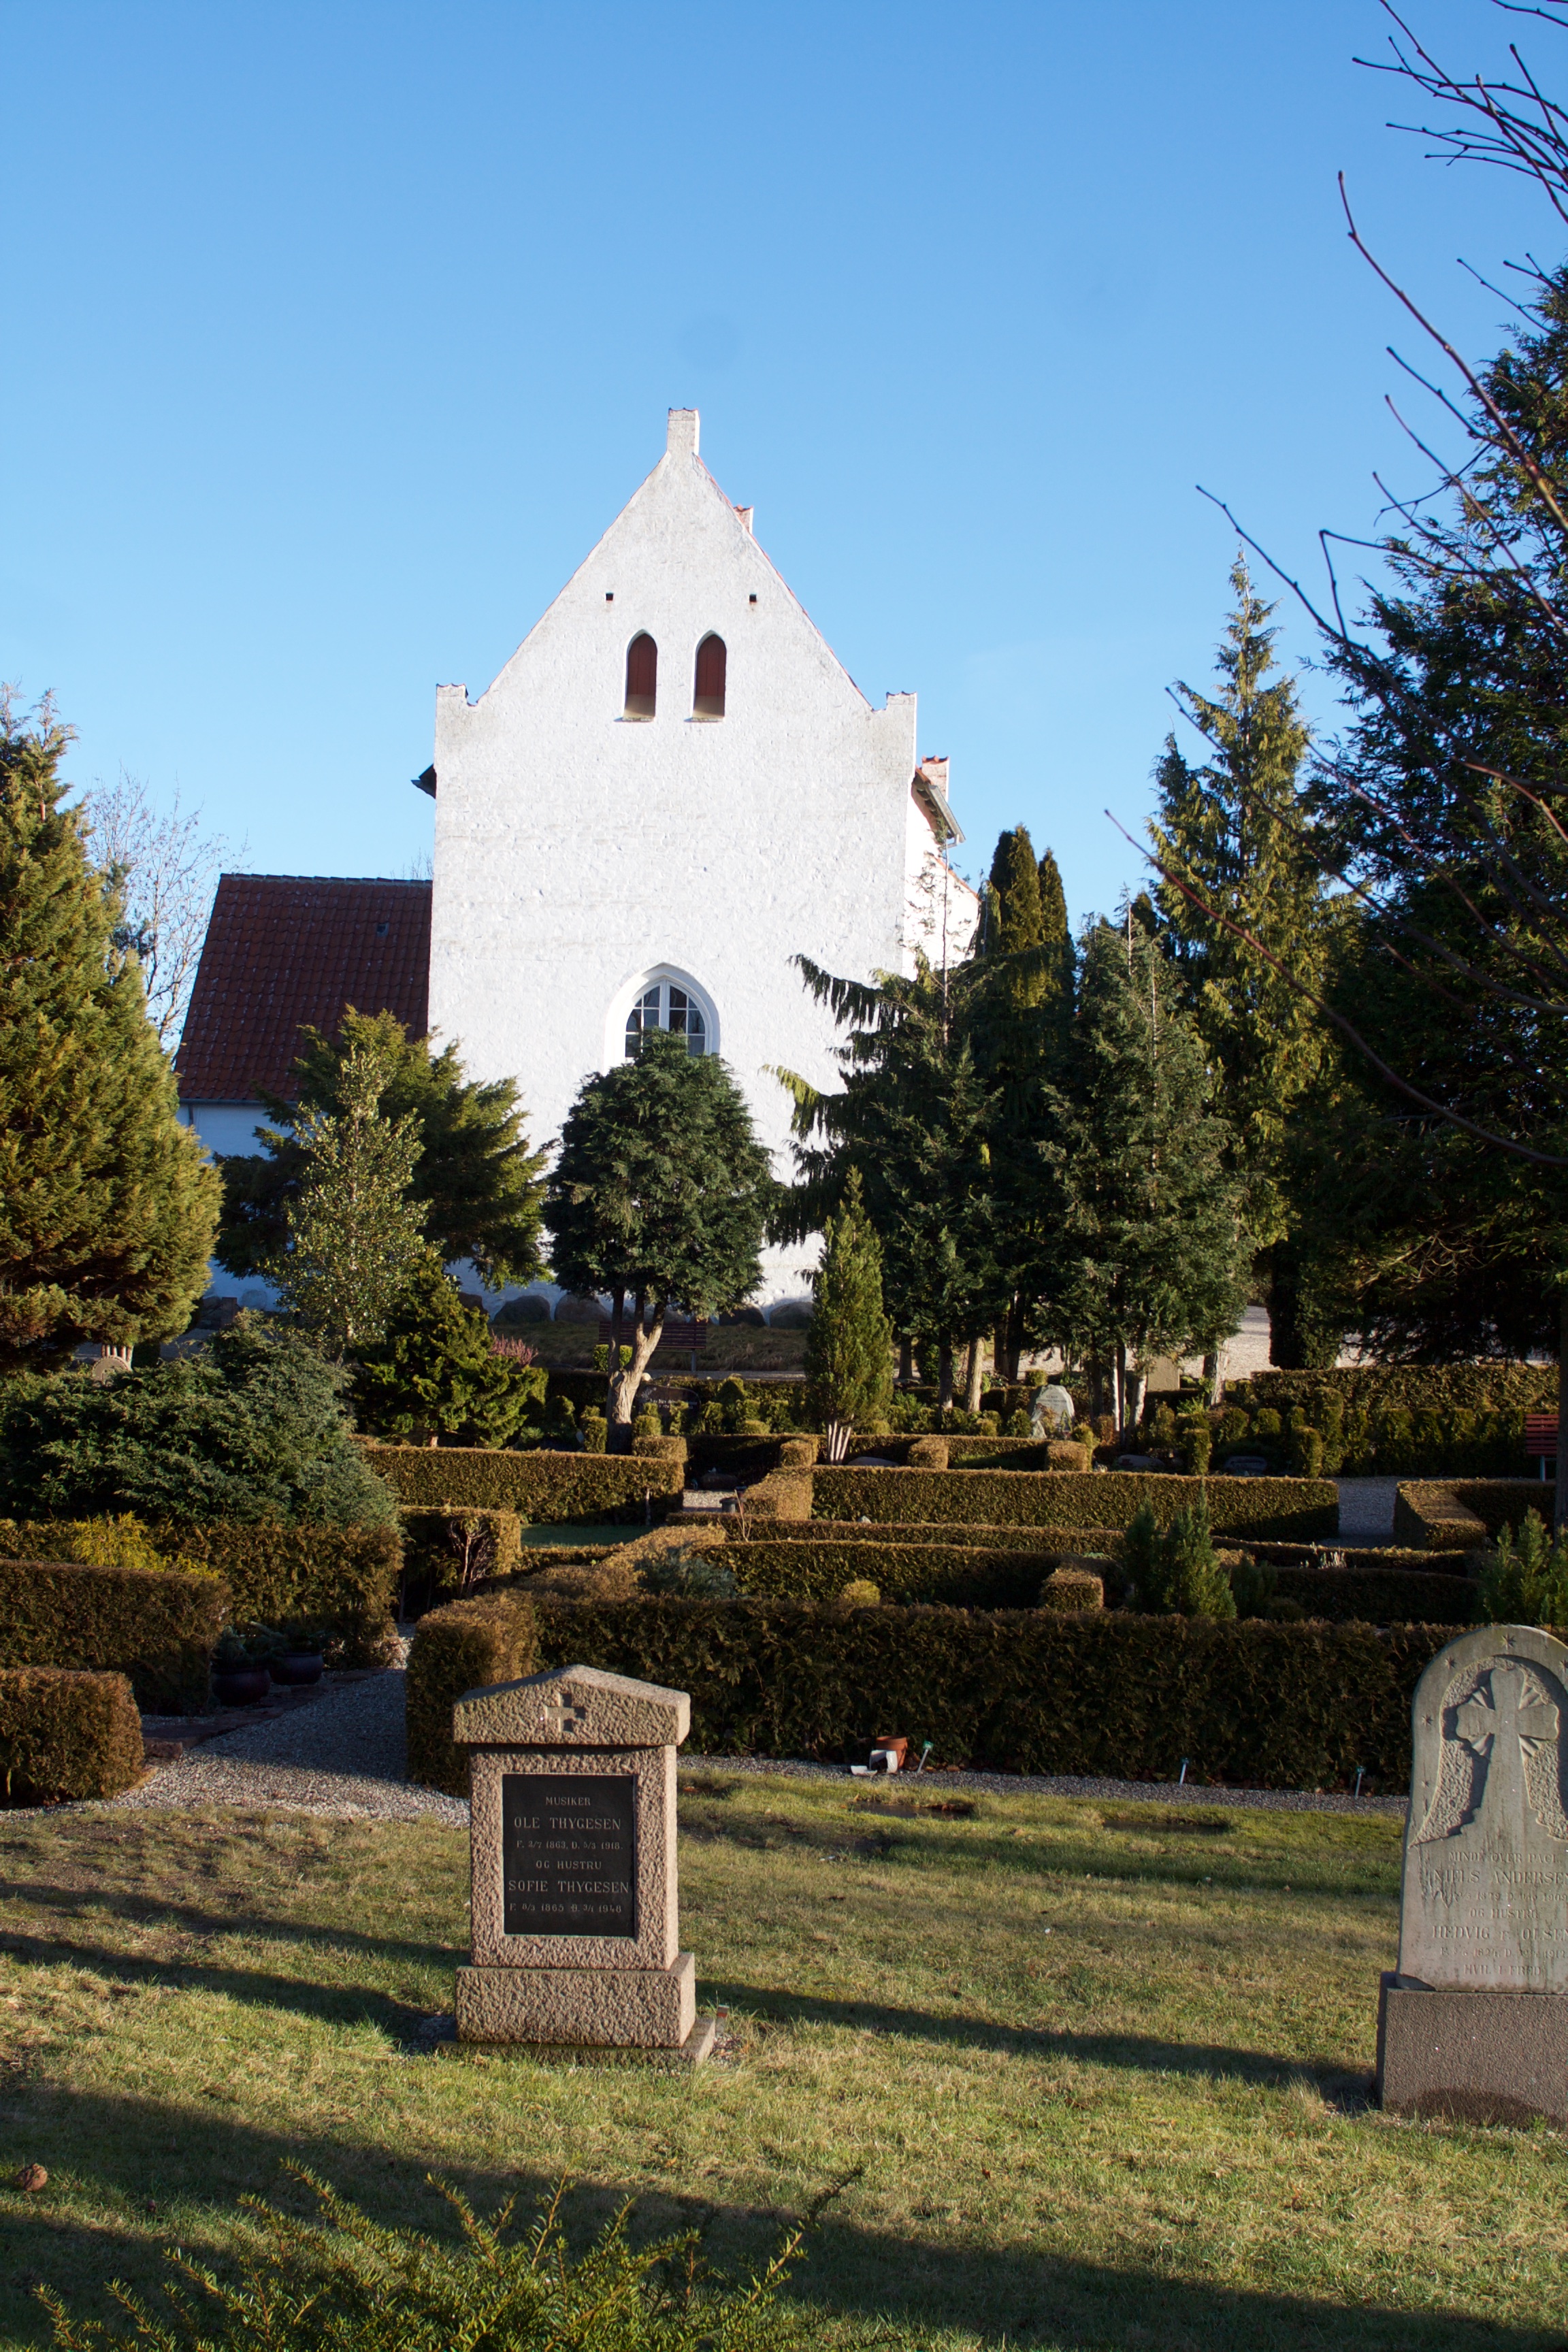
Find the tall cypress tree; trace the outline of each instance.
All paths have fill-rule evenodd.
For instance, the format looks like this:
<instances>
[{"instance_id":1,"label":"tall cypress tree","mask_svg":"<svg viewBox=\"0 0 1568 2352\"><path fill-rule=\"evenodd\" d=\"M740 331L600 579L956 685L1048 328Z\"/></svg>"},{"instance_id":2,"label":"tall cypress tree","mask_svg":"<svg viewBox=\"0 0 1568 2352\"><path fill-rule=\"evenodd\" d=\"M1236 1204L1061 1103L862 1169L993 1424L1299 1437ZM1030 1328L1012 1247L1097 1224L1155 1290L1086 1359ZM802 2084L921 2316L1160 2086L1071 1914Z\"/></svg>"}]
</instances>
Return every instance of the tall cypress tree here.
<instances>
[{"instance_id":1,"label":"tall cypress tree","mask_svg":"<svg viewBox=\"0 0 1568 2352\"><path fill-rule=\"evenodd\" d=\"M823 1256L814 1277L815 1310L807 1339L805 1366L808 1402L826 1431L828 1460L843 1461L857 1426L866 1428L887 1413L892 1392L892 1328L883 1306L881 1249L866 1213L859 1174L851 1168L841 1210L826 1219Z\"/></svg>"},{"instance_id":2,"label":"tall cypress tree","mask_svg":"<svg viewBox=\"0 0 1568 2352\"><path fill-rule=\"evenodd\" d=\"M1236 602L1218 656L1219 692L1211 697L1184 685L1175 689L1185 716L1211 748L1208 761L1191 765L1170 737L1156 773L1160 812L1150 828L1165 877L1156 892L1171 958L1218 1078L1234 1136L1234 1171L1246 1179L1247 1218L1258 1246L1269 1252L1276 1363L1337 1352L1337 1331L1309 1338L1302 1327L1303 1249L1290 1197L1287 1149L1292 1114L1322 1070L1327 1041L1315 1008L1237 932L1246 932L1311 989L1321 988L1331 940L1320 864L1304 813L1300 782L1310 739L1289 677L1277 674L1270 606L1258 599L1239 556L1230 573Z\"/></svg>"},{"instance_id":3,"label":"tall cypress tree","mask_svg":"<svg viewBox=\"0 0 1568 2352\"><path fill-rule=\"evenodd\" d=\"M192 1129L180 1126L174 1076L147 1016L138 961L115 951L120 903L90 865L77 814L62 808L61 764L71 736L46 702L27 725L0 698L0 1368L50 1367L90 1339L121 1347L182 1332L205 1287L220 1187Z\"/></svg>"},{"instance_id":4,"label":"tall cypress tree","mask_svg":"<svg viewBox=\"0 0 1568 2352\"><path fill-rule=\"evenodd\" d=\"M1195 1025L1181 1008L1167 958L1137 929L1100 924L1087 938L1068 1087L1058 1102L1055 1137L1042 1148L1057 1169L1062 1194L1059 1328L1094 1358L1117 1364L1118 1406L1124 1423L1135 1416L1139 1370L1151 1354L1211 1347L1234 1328L1244 1297L1251 1249L1241 1219L1241 1180L1226 1173L1233 1138L1212 1101L1212 1082Z\"/></svg>"},{"instance_id":5,"label":"tall cypress tree","mask_svg":"<svg viewBox=\"0 0 1568 2352\"><path fill-rule=\"evenodd\" d=\"M995 915L985 942L988 954L1010 956L1038 949L1043 941L1039 873L1027 829L1021 824L999 836L989 877ZM1045 975L1036 967L1018 972L1014 984L1020 1003L1038 1003L1045 991Z\"/></svg>"}]
</instances>

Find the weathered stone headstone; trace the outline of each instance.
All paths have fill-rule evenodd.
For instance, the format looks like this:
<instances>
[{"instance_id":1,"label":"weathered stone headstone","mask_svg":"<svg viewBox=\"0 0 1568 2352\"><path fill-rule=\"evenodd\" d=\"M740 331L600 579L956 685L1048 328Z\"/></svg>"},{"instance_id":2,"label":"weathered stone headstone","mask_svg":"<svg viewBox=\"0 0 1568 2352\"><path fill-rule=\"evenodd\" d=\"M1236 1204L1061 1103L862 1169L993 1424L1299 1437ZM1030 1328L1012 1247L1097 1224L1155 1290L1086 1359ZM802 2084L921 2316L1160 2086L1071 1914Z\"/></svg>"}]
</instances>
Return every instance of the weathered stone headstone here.
<instances>
[{"instance_id":1,"label":"weathered stone headstone","mask_svg":"<svg viewBox=\"0 0 1568 2352\"><path fill-rule=\"evenodd\" d=\"M1447 1643L1421 1676L1414 1700L1411 1798L1405 1845L1398 1971L1384 1976L1378 2034L1378 2093L1388 2108L1509 2122L1537 2115L1568 2122L1568 1648L1538 1628L1487 1626Z\"/></svg>"},{"instance_id":2,"label":"weathered stone headstone","mask_svg":"<svg viewBox=\"0 0 1568 2352\"><path fill-rule=\"evenodd\" d=\"M454 1739L471 1749L471 1965L458 1969L457 2025L461 2041L585 2044L673 2050L692 2062L707 2056L715 2033L712 2020L696 2020L694 1958L678 1948L675 1756L690 1726L688 1695L579 1665L468 1692L454 1708Z\"/></svg>"}]
</instances>

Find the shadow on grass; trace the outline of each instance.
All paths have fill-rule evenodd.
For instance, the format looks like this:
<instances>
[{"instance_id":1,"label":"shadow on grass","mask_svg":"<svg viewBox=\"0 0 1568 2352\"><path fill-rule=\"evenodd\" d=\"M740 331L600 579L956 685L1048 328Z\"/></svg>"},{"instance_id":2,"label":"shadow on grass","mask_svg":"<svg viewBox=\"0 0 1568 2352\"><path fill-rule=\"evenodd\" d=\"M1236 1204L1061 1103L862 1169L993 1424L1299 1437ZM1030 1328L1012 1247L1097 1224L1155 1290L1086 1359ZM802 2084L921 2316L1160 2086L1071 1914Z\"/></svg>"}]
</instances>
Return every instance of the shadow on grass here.
<instances>
[{"instance_id":1,"label":"shadow on grass","mask_svg":"<svg viewBox=\"0 0 1568 2352\"><path fill-rule=\"evenodd\" d=\"M220 1910L100 1886L79 1889L35 1882L0 1882L0 1905L10 1901L29 1914L53 1914L62 1920L61 1943L71 1935L70 1949L78 1949L70 1924L85 1914L93 1918L109 1917L148 1931L166 1929L201 1937L251 1937L282 1945L317 1947L324 1945L369 1958L398 1961L451 1960L449 1947L371 1935L337 1922L305 1922L258 1909L236 1907ZM0 1924L0 1949L18 1949L41 1939L37 1927L27 1935Z\"/></svg>"},{"instance_id":2,"label":"shadow on grass","mask_svg":"<svg viewBox=\"0 0 1568 2352\"><path fill-rule=\"evenodd\" d=\"M1166 2073L1275 2087L1306 2083L1343 2112L1359 2112L1370 2105L1369 2076L1326 2059L1297 2058L1234 2047L1176 2042L1140 2034L1075 2032L1069 2029L1005 2025L962 2012L948 2015L864 2000L838 2000L733 1983L702 1984L701 2005L716 1995L742 2012L779 2023L830 2025L1035 2058L1068 2059L1143 2073Z\"/></svg>"},{"instance_id":3,"label":"shadow on grass","mask_svg":"<svg viewBox=\"0 0 1568 2352\"><path fill-rule=\"evenodd\" d=\"M132 1987L154 1984L183 1992L207 1991L245 2004L340 2025L375 2025L405 2048L422 2047L417 2036L430 2011L365 1983L332 1985L186 1957L145 1958L74 1937L69 1940L12 1933L0 1935L0 1952L27 1964L89 1969L110 1982ZM466 1950L431 1946L395 1948L399 1953L449 1972L466 1958ZM324 1933L314 1939L320 1945L337 1940Z\"/></svg>"},{"instance_id":4,"label":"shadow on grass","mask_svg":"<svg viewBox=\"0 0 1568 2352\"><path fill-rule=\"evenodd\" d=\"M879 2318L921 2336L942 2327L973 2335L982 2345L1092 2352L1153 2343L1217 2352L1552 2352L1563 2330L1522 2328L1447 2313L1391 2312L1322 2299L1224 2287L1050 2253L1026 2244L939 2243L856 2224L849 2208L835 2208L809 2242L790 2290L805 2309L865 2326L868 2341ZM293 2137L141 2099L44 2092L28 2099L25 2152L50 2167L52 2188L41 2198L0 2186L0 2322L11 2342L47 2344L49 2329L27 2288L41 2279L64 2292L79 2316L105 2315L104 2284L118 2274L146 2293L164 2272L157 2246L139 2233L191 2232L190 2200L226 2215L247 2190L292 2210L310 2210L305 2191L280 2173L286 2158L307 2165L385 2222L453 2235L449 2210L425 2182L423 2162L324 2135ZM743 2273L764 2260L779 2241L782 2215L659 2192L640 2193L634 2238L699 2225L720 2268ZM442 2167L440 2172L488 2210L515 2190L525 2222L548 2184L537 2170ZM571 2196L568 2233L581 2244L610 2216L626 2192L614 2182L588 2182ZM10 2116L0 2147L7 2164L20 2153L18 2119Z\"/></svg>"}]
</instances>

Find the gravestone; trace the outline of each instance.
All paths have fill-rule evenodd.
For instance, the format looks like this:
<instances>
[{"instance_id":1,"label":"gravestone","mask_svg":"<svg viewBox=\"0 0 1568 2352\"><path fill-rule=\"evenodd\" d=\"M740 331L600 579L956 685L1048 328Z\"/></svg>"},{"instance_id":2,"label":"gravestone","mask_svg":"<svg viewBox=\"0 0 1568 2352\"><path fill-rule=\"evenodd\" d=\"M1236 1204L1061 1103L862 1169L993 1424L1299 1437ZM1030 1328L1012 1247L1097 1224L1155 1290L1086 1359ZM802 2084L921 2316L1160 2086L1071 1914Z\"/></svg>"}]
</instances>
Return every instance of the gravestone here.
<instances>
[{"instance_id":1,"label":"gravestone","mask_svg":"<svg viewBox=\"0 0 1568 2352\"><path fill-rule=\"evenodd\" d=\"M708 2056L715 2035L712 2020L696 2018L694 1958L679 1948L675 1758L690 1723L687 1694L574 1665L467 1693L454 1708L454 1739L471 1749L471 1964L457 1970L457 2027L460 2041L666 2049L693 2063Z\"/></svg>"},{"instance_id":2,"label":"gravestone","mask_svg":"<svg viewBox=\"0 0 1568 2352\"><path fill-rule=\"evenodd\" d=\"M1448 2114L1478 2121L1521 2121L1535 2115L1568 2124L1568 1646L1537 1628L1489 1626L1457 1637L1426 1666L1414 1696L1411 1799L1405 1842L1398 1970L1384 1976L1378 2032L1378 2095L1393 2111Z\"/></svg>"}]
</instances>

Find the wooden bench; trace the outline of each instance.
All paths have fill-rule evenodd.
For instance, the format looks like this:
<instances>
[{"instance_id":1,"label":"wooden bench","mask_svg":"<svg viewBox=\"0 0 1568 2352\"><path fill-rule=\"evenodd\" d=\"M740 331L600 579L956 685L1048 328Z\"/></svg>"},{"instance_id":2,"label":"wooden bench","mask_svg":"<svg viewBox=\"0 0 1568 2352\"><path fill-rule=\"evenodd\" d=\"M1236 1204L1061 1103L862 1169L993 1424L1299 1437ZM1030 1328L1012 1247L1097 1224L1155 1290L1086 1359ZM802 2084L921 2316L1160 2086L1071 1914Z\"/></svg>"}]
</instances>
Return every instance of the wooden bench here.
<instances>
[{"instance_id":1,"label":"wooden bench","mask_svg":"<svg viewBox=\"0 0 1568 2352\"><path fill-rule=\"evenodd\" d=\"M663 1327L661 1344L694 1353L701 1351L707 1346L709 1328L707 1320L667 1320ZM608 1318L599 1323L598 1335L600 1344L610 1344L613 1339L613 1324ZM628 1317L623 1323L622 1344L630 1346L635 1317Z\"/></svg>"},{"instance_id":2,"label":"wooden bench","mask_svg":"<svg viewBox=\"0 0 1568 2352\"><path fill-rule=\"evenodd\" d=\"M1555 1461L1558 1452L1559 1432L1559 1416L1555 1413L1527 1413L1525 1417L1525 1450L1527 1457L1538 1458L1540 1462L1540 1475L1543 1482L1547 1475L1546 1465L1548 1460Z\"/></svg>"}]
</instances>

